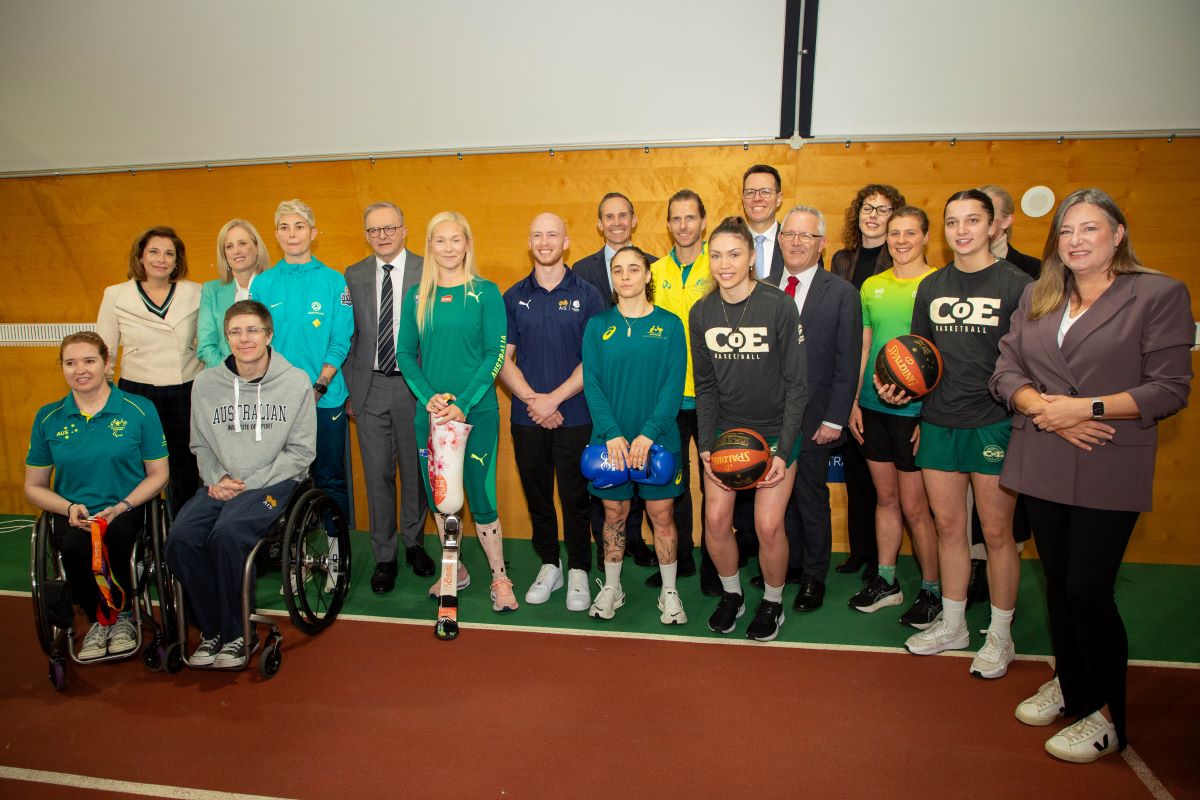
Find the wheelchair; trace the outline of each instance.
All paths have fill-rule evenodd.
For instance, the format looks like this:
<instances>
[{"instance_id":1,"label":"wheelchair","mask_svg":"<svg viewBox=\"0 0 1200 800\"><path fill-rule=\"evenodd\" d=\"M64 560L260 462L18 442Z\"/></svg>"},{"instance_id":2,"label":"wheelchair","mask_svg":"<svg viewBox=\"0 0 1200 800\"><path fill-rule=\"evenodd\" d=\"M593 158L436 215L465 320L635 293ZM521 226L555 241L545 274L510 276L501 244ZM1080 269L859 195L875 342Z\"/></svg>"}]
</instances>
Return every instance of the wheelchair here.
<instances>
[{"instance_id":1,"label":"wheelchair","mask_svg":"<svg viewBox=\"0 0 1200 800\"><path fill-rule=\"evenodd\" d=\"M137 634L136 646L127 653L112 654L85 660L79 659L76 645L75 612L59 551L50 534L50 516L44 512L36 521L31 538L30 576L35 627L40 646L49 659L48 678L57 691L67 688L67 663L90 664L129 658L141 651L143 662L151 671L178 672L182 667L182 660L169 654L171 644L175 639L175 587L165 567L164 551L168 517L165 501L156 498L144 504L145 521L131 553L130 573L135 585L128 589L132 617ZM147 644L145 635L147 630L153 633Z\"/></svg>"},{"instance_id":2,"label":"wheelchair","mask_svg":"<svg viewBox=\"0 0 1200 800\"><path fill-rule=\"evenodd\" d=\"M256 567L277 563L280 569L283 596L292 625L308 636L315 636L335 621L349 591L351 575L351 549L348 524L338 505L322 490L315 488L310 477L300 482L292 493L285 510L247 556L243 569L241 595L244 640L249 648L247 666L256 654L261 678L268 679L277 674L282 662L282 633L275 617L255 612ZM231 668L191 665L187 658L189 648L183 587L175 580L174 594L178 639L169 648L170 657L194 669L226 671ZM257 625L268 626L266 637L261 642L257 636Z\"/></svg>"}]
</instances>

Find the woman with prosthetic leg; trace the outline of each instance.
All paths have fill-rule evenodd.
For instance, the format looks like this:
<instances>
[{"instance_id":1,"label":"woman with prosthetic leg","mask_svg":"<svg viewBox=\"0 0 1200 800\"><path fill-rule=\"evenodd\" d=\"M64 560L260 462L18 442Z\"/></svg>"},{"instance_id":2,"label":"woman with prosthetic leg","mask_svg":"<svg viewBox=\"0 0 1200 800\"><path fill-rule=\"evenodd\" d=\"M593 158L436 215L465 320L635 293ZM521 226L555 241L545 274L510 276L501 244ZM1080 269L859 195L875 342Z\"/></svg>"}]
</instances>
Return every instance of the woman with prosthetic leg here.
<instances>
[{"instance_id":1,"label":"woman with prosthetic leg","mask_svg":"<svg viewBox=\"0 0 1200 800\"><path fill-rule=\"evenodd\" d=\"M427 230L426 266L420 283L406 293L397 341L397 365L419 401L414 423L418 440L429 436L431 418L437 428L451 421L472 425L466 440L462 476L463 488L475 522L477 535L491 569L493 611L514 611L518 606L505 566L500 525L496 508L495 456L498 440L498 410L494 382L504 362L508 323L502 298L496 284L479 276L469 222L457 212L442 212L432 217ZM430 479L428 448L420 452L430 506L439 506ZM466 568L458 562L456 588L461 591L471 582ZM434 515L443 542L448 532L442 513ZM430 590L431 597L440 597L441 579Z\"/></svg>"},{"instance_id":2,"label":"woman with prosthetic leg","mask_svg":"<svg viewBox=\"0 0 1200 800\"><path fill-rule=\"evenodd\" d=\"M647 256L635 246L626 246L613 255L610 268L618 305L588 321L583 340L584 391L593 420L592 443L585 449L580 470L590 482L588 491L602 500L605 517L603 532L605 581L587 613L596 619L611 619L626 600L620 581L625 548L626 520L635 491L644 501L653 526L655 550L662 582L658 603L662 624L682 624L688 621L676 588L678 543L674 520L674 499L683 493L682 477L678 467L681 442L675 420L682 401L686 368L686 347L683 324L678 317L653 305L654 281Z\"/></svg>"}]
</instances>

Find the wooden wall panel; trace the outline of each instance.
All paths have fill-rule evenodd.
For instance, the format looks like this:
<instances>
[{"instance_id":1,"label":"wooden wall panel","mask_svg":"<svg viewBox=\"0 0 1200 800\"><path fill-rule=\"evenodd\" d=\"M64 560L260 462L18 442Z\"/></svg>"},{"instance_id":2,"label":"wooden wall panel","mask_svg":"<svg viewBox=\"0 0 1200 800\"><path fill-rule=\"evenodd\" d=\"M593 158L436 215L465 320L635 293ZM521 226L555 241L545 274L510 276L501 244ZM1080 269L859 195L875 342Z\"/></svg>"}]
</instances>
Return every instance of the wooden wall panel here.
<instances>
[{"instance_id":1,"label":"wooden wall panel","mask_svg":"<svg viewBox=\"0 0 1200 800\"><path fill-rule=\"evenodd\" d=\"M711 228L725 215L740 213L740 175L750 163L775 165L784 177L785 208L798 201L823 209L828 219L827 259L839 246L843 210L858 186L870 181L892 183L930 214L933 227L927 259L941 265L951 257L940 232L942 203L954 191L988 181L1006 186L1017 197L1035 183L1049 185L1059 198L1082 185L1098 185L1113 194L1129 216L1132 242L1146 263L1187 281L1194 295L1200 292L1200 265L1193 256L1194 242L1176 220L1200 200L1200 140L1143 139L1078 141L867 143L809 145L797 151L785 145L544 153L358 161L5 180L0 182L0 265L7 281L0 303L2 322L78 322L94 320L103 287L124 280L128 245L141 228L161 223L174 225L188 244L191 276L198 281L215 277L215 234L229 217L245 216L260 228L278 257L272 234L274 205L297 195L314 207L320 236L314 252L326 263L340 269L370 253L361 233L361 208L377 199L392 199L405 208L412 248L421 253L427 219L448 207L462 211L473 224L483 274L506 288L528 272L527 225L538 212L551 209L566 218L572 241L569 262L595 251L603 243L595 227L595 204L605 191L618 190L632 197L641 222L634 240L653 253L667 253L666 200L677 188L692 187L705 199ZM1190 410L1162 424L1154 513L1144 517L1130 546L1129 559L1200 564L1200 539L1186 534L1200 498L1200 419ZM64 392L51 349L0 347L0 368L8 378L0 386L0 512L28 511L21 490L23 461L33 410ZM515 537L528 536L528 519L505 433L501 438L498 494L506 531ZM1050 218L1030 219L1018 212L1013 243L1024 252L1041 254ZM835 547L845 547L843 494L835 490ZM366 511L361 479L356 482L356 508L362 525Z\"/></svg>"}]
</instances>

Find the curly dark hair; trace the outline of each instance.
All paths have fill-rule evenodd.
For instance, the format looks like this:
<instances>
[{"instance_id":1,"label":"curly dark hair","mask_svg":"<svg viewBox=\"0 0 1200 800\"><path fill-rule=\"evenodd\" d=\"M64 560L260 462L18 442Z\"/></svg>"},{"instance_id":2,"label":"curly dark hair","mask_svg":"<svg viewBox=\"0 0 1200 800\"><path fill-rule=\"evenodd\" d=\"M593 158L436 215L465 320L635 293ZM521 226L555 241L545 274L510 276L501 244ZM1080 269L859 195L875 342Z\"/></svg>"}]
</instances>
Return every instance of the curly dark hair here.
<instances>
[{"instance_id":1,"label":"curly dark hair","mask_svg":"<svg viewBox=\"0 0 1200 800\"><path fill-rule=\"evenodd\" d=\"M871 183L866 185L859 190L845 213L842 234L842 242L845 249L853 251L859 249L862 243L862 235L859 226L859 215L866 198L876 194L886 197L894 209L907 204L903 195L896 187L886 184Z\"/></svg>"},{"instance_id":2,"label":"curly dark hair","mask_svg":"<svg viewBox=\"0 0 1200 800\"><path fill-rule=\"evenodd\" d=\"M645 288L645 297L648 302L653 302L655 291L655 282L652 274L650 257L645 252L635 245L630 244L622 247L615 252L612 259L615 260L617 256L627 252L633 253L642 263L648 273L651 274L651 279L647 284ZM614 304L617 302L617 295L614 289L612 293L611 298Z\"/></svg>"}]
</instances>

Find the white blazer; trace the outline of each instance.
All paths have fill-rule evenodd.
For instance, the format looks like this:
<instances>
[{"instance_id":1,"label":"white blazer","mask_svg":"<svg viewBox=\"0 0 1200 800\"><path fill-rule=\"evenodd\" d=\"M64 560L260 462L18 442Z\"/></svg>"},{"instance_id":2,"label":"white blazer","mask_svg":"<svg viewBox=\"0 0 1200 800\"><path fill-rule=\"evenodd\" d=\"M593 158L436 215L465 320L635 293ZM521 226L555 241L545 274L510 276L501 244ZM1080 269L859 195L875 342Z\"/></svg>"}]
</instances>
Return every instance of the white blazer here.
<instances>
[{"instance_id":1,"label":"white blazer","mask_svg":"<svg viewBox=\"0 0 1200 800\"><path fill-rule=\"evenodd\" d=\"M173 299L165 319L158 317L146 308L135 281L131 280L105 288L97 322L97 331L106 343L113 358L117 358L118 348L123 348L120 364L122 378L135 382L160 386L179 385L190 381L204 368L197 356L197 323L201 292L201 284L186 280L177 282Z\"/></svg>"}]
</instances>

